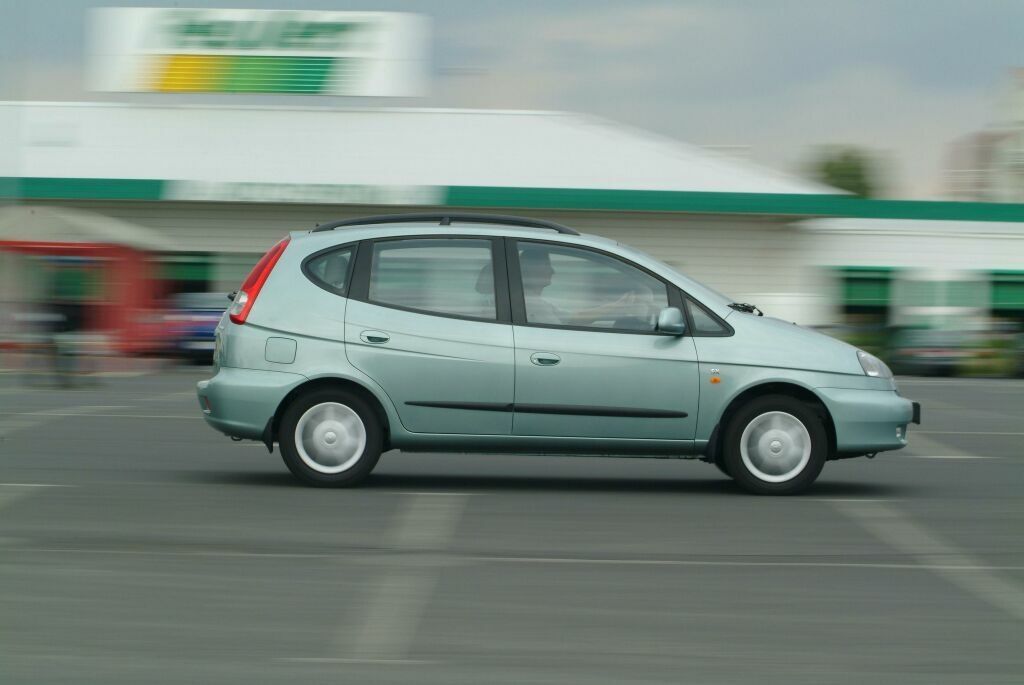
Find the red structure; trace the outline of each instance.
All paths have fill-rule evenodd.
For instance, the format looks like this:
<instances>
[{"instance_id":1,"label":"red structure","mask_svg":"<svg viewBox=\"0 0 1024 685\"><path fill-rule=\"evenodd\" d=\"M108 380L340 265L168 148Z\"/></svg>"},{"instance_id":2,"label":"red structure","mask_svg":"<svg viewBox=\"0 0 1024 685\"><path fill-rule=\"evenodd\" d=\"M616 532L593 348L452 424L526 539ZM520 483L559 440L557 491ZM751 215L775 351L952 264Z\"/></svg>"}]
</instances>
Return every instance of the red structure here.
<instances>
[{"instance_id":1,"label":"red structure","mask_svg":"<svg viewBox=\"0 0 1024 685\"><path fill-rule=\"evenodd\" d=\"M80 211L23 206L4 209L0 217L0 251L49 259L58 265L63 259L74 263L75 268L89 272L92 293L74 303L81 311L80 332L101 335L109 341L113 352L124 354L139 354L158 350L163 336L162 324L158 316L158 283L151 258L156 241L151 239L146 230L123 222ZM20 299L16 292L13 297L9 294L3 299L16 302ZM25 236L12 235L12 226ZM43 239L32 239L33 232ZM119 242L108 240L113 235ZM64 235L66 240L53 239ZM28 221L18 221L19 216Z\"/></svg>"}]
</instances>

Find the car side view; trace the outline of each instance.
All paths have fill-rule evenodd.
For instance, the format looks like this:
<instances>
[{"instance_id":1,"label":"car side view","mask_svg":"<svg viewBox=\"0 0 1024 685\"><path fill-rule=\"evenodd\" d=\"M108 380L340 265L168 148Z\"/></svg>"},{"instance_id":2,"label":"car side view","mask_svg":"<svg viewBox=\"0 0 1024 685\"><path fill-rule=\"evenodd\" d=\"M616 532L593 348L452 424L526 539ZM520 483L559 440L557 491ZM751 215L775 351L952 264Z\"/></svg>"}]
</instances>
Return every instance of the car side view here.
<instances>
[{"instance_id":1,"label":"car side view","mask_svg":"<svg viewBox=\"0 0 1024 685\"><path fill-rule=\"evenodd\" d=\"M317 486L354 486L367 476L385 450L571 454L703 459L714 464L749 492L791 495L813 484L826 462L904 448L909 423L920 423L920 406L900 396L890 370L880 360L841 341L762 314L755 306L734 302L639 251L547 221L494 215L423 214L380 216L337 222L289 234L261 258L240 288L216 329L213 378L198 382L199 403L206 422L229 437L278 444L285 464L300 481Z\"/></svg>"}]
</instances>

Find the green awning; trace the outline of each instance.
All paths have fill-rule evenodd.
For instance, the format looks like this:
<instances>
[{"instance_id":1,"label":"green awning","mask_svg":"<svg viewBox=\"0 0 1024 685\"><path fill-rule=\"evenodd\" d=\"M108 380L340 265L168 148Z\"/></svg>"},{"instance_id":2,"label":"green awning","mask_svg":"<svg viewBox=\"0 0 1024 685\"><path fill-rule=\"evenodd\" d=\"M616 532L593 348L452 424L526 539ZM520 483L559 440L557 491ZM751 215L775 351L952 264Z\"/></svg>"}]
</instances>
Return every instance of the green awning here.
<instances>
[{"instance_id":1,"label":"green awning","mask_svg":"<svg viewBox=\"0 0 1024 685\"><path fill-rule=\"evenodd\" d=\"M839 269L843 283L843 304L847 306L864 306L885 307L889 305L891 294L891 281L892 269L877 267L846 267Z\"/></svg>"},{"instance_id":2,"label":"green awning","mask_svg":"<svg viewBox=\"0 0 1024 685\"><path fill-rule=\"evenodd\" d=\"M212 277L213 266L212 259L209 255L176 255L159 257L160 266L159 271L160 278L164 280L181 281L210 281Z\"/></svg>"},{"instance_id":3,"label":"green awning","mask_svg":"<svg viewBox=\"0 0 1024 685\"><path fill-rule=\"evenodd\" d=\"M992 309L997 310L1024 310L1024 271L1018 272L993 272L991 284L992 289L991 296Z\"/></svg>"}]
</instances>

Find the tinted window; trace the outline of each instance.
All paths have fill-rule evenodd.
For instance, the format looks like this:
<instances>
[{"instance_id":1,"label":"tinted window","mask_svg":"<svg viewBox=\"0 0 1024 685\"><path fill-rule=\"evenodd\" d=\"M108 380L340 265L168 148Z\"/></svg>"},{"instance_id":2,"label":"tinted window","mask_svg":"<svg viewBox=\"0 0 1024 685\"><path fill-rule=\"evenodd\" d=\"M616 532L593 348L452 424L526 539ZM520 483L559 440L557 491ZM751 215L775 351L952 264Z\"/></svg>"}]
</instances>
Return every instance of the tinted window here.
<instances>
[{"instance_id":1,"label":"tinted window","mask_svg":"<svg viewBox=\"0 0 1024 685\"><path fill-rule=\"evenodd\" d=\"M520 269L528 323L591 327L627 331L654 332L658 312L668 306L667 290L663 282L621 260L588 250L522 241L518 243Z\"/></svg>"},{"instance_id":2,"label":"tinted window","mask_svg":"<svg viewBox=\"0 0 1024 685\"><path fill-rule=\"evenodd\" d=\"M344 248L320 255L306 263L305 267L307 275L319 284L324 286L344 296L353 254L352 248Z\"/></svg>"},{"instance_id":3,"label":"tinted window","mask_svg":"<svg viewBox=\"0 0 1024 685\"><path fill-rule=\"evenodd\" d=\"M496 316L494 284L490 241L478 239L410 239L406 240L376 242L373 246L373 258L369 286L369 300L378 303L410 308L427 312L493 320Z\"/></svg>"},{"instance_id":4,"label":"tinted window","mask_svg":"<svg viewBox=\"0 0 1024 685\"><path fill-rule=\"evenodd\" d=\"M718 322L715 317L702 306L694 300L688 298L690 314L693 320L694 329L694 333L699 334L710 334L715 335L727 332L727 329Z\"/></svg>"}]
</instances>

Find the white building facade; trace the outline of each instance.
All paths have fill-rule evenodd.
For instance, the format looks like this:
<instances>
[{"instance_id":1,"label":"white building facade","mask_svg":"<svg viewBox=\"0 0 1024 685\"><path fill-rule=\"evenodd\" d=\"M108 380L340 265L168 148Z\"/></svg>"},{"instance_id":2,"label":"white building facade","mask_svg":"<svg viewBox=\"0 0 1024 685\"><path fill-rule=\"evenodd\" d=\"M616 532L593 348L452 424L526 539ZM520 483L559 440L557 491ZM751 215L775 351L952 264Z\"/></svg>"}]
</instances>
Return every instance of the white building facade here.
<instances>
[{"instance_id":1,"label":"white building facade","mask_svg":"<svg viewBox=\"0 0 1024 685\"><path fill-rule=\"evenodd\" d=\"M14 134L0 146L0 201L78 207L153 229L171 246L163 255L167 275L190 289L233 290L258 256L286 232L331 220L377 213L439 209L512 213L547 218L633 245L741 301L752 301L773 315L811 325L838 321L846 310L869 310L888 318L898 273L977 273L991 309L998 306L1024 319L1024 289L1014 285L1024 272L1024 205L1004 204L878 201L853 199L836 190L603 120L568 113L474 110L271 108L208 106L163 107L96 103L0 103L0 126Z\"/></svg>"}]
</instances>

